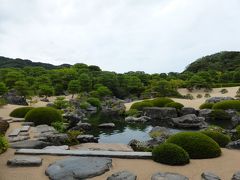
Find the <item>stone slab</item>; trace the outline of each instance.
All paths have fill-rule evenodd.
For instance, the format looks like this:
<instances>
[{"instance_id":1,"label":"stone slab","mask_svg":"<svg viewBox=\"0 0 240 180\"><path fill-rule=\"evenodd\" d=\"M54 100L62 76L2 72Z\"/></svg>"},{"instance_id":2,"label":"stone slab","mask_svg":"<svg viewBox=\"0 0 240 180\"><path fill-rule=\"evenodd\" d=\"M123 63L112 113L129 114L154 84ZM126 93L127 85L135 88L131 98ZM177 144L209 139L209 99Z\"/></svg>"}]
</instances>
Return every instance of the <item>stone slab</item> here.
<instances>
[{"instance_id":1,"label":"stone slab","mask_svg":"<svg viewBox=\"0 0 240 180\"><path fill-rule=\"evenodd\" d=\"M15 137L9 137L8 140L11 144L12 143L26 140L30 139L30 137L28 136L17 136Z\"/></svg>"},{"instance_id":2,"label":"stone slab","mask_svg":"<svg viewBox=\"0 0 240 180\"><path fill-rule=\"evenodd\" d=\"M103 157L120 158L127 159L151 159L152 157L152 153L150 152L130 152L112 151L94 151L68 150L53 150L49 149L45 150L39 149L19 149L17 150L16 150L15 154L19 154L38 155L53 155L68 156L66 155L73 156L84 156Z\"/></svg>"},{"instance_id":3,"label":"stone slab","mask_svg":"<svg viewBox=\"0 0 240 180\"><path fill-rule=\"evenodd\" d=\"M22 122L26 120L23 118L12 118L12 121L15 122Z\"/></svg>"},{"instance_id":4,"label":"stone slab","mask_svg":"<svg viewBox=\"0 0 240 180\"><path fill-rule=\"evenodd\" d=\"M11 137L18 136L19 132L20 134L20 129L18 128L16 129L15 129L7 136Z\"/></svg>"},{"instance_id":5,"label":"stone slab","mask_svg":"<svg viewBox=\"0 0 240 180\"><path fill-rule=\"evenodd\" d=\"M30 126L23 126L20 130L20 132L28 132L30 128Z\"/></svg>"},{"instance_id":6,"label":"stone slab","mask_svg":"<svg viewBox=\"0 0 240 180\"><path fill-rule=\"evenodd\" d=\"M11 159L7 161L7 165L10 166L15 166L13 167L20 166L22 167L27 166L40 166L42 163L42 159L40 157L32 156L16 156Z\"/></svg>"}]
</instances>

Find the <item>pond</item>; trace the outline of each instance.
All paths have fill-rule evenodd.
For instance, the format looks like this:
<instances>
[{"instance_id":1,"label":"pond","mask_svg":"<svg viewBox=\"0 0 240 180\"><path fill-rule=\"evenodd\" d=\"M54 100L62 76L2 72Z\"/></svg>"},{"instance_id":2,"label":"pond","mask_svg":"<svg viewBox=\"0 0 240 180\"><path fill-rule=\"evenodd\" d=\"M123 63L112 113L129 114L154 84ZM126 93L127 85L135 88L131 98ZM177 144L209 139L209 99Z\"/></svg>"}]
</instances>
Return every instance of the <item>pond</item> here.
<instances>
[{"instance_id":1,"label":"pond","mask_svg":"<svg viewBox=\"0 0 240 180\"><path fill-rule=\"evenodd\" d=\"M91 116L87 122L91 124L92 124L93 128L94 129L85 133L91 134L97 137L99 137L99 142L102 143L118 143L127 144L133 139L135 139L141 141L145 141L150 139L149 132L151 131L152 127L156 126L155 124L143 123L128 123L124 121L124 118L120 117L116 118L105 116L101 114L95 114ZM116 126L115 128L111 129L102 129L98 128L98 125L102 123L110 123L110 122L115 124ZM182 130L177 129L173 129L169 128L170 131L174 133L181 131Z\"/></svg>"}]
</instances>

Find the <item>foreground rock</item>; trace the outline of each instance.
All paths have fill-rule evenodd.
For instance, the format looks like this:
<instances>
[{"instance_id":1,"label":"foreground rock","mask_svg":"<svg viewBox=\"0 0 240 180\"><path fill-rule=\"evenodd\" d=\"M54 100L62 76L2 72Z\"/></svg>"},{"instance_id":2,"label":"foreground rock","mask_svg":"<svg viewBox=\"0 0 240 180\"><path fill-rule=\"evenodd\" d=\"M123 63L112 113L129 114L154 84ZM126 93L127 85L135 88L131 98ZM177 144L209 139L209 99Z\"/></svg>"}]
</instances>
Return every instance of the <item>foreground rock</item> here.
<instances>
[{"instance_id":1,"label":"foreground rock","mask_svg":"<svg viewBox=\"0 0 240 180\"><path fill-rule=\"evenodd\" d=\"M197 113L197 110L191 107L184 107L180 110L180 114L183 115L181 116L189 114L193 114L197 115L198 111Z\"/></svg>"},{"instance_id":2,"label":"foreground rock","mask_svg":"<svg viewBox=\"0 0 240 180\"><path fill-rule=\"evenodd\" d=\"M172 134L171 133L169 129L165 127L155 126L155 128L154 126L150 132L149 131L150 136L159 136L160 137L161 136L168 137Z\"/></svg>"},{"instance_id":3,"label":"foreground rock","mask_svg":"<svg viewBox=\"0 0 240 180\"><path fill-rule=\"evenodd\" d=\"M10 166L16 167L17 166L22 166L20 167L29 166L41 166L42 162L42 159L40 157L34 156L16 156L11 159L7 161L7 165Z\"/></svg>"},{"instance_id":4,"label":"foreground rock","mask_svg":"<svg viewBox=\"0 0 240 180\"><path fill-rule=\"evenodd\" d=\"M26 140L22 141L13 143L10 143L10 147L16 149L22 149L20 148L27 149L41 149L45 147L50 145L50 143L45 142L37 140Z\"/></svg>"},{"instance_id":5,"label":"foreground rock","mask_svg":"<svg viewBox=\"0 0 240 180\"><path fill-rule=\"evenodd\" d=\"M230 100L234 100L234 98L230 97L212 97L208 99L204 102L209 103L216 103L221 101Z\"/></svg>"},{"instance_id":6,"label":"foreground rock","mask_svg":"<svg viewBox=\"0 0 240 180\"><path fill-rule=\"evenodd\" d=\"M113 174L106 179L108 180L136 180L137 178L138 177L134 174L128 171L120 171L122 172L118 172Z\"/></svg>"},{"instance_id":7,"label":"foreground rock","mask_svg":"<svg viewBox=\"0 0 240 180\"><path fill-rule=\"evenodd\" d=\"M157 172L159 173L154 174L151 178L151 180L189 180L188 178L180 174L167 172L165 173Z\"/></svg>"},{"instance_id":8,"label":"foreground rock","mask_svg":"<svg viewBox=\"0 0 240 180\"><path fill-rule=\"evenodd\" d=\"M52 180L73 180L90 178L101 175L107 171L109 171L111 166L112 166L112 160L109 158L88 157L87 157L72 157L57 161L49 166L45 172L48 177Z\"/></svg>"},{"instance_id":9,"label":"foreground rock","mask_svg":"<svg viewBox=\"0 0 240 180\"><path fill-rule=\"evenodd\" d=\"M28 104L26 100L26 98L25 98L16 94L18 93L14 90L10 90L10 91L2 96L4 100L5 100L7 104L23 105L26 105L27 107Z\"/></svg>"},{"instance_id":10,"label":"foreground rock","mask_svg":"<svg viewBox=\"0 0 240 180\"><path fill-rule=\"evenodd\" d=\"M73 130L91 130L92 129L92 125L89 123L84 123L80 122L77 124L78 125L70 129Z\"/></svg>"},{"instance_id":11,"label":"foreground rock","mask_svg":"<svg viewBox=\"0 0 240 180\"><path fill-rule=\"evenodd\" d=\"M98 138L93 136L94 135L81 135L77 136L77 141L78 139L79 143L88 143L93 142L94 143L98 143Z\"/></svg>"},{"instance_id":12,"label":"foreground rock","mask_svg":"<svg viewBox=\"0 0 240 180\"><path fill-rule=\"evenodd\" d=\"M138 122L146 122L150 120L151 120L151 118L146 116L137 117L129 116L125 118L125 121L128 122L133 122L131 123Z\"/></svg>"},{"instance_id":13,"label":"foreground rock","mask_svg":"<svg viewBox=\"0 0 240 180\"><path fill-rule=\"evenodd\" d=\"M239 140L233 141L227 144L226 147L226 148L231 149L240 149L240 138Z\"/></svg>"},{"instance_id":14,"label":"foreground rock","mask_svg":"<svg viewBox=\"0 0 240 180\"><path fill-rule=\"evenodd\" d=\"M234 174L232 178L232 180L240 180L240 171L239 171L235 173Z\"/></svg>"},{"instance_id":15,"label":"foreground rock","mask_svg":"<svg viewBox=\"0 0 240 180\"><path fill-rule=\"evenodd\" d=\"M214 174L210 172L204 172L201 174L202 180L221 180L221 178Z\"/></svg>"},{"instance_id":16,"label":"foreground rock","mask_svg":"<svg viewBox=\"0 0 240 180\"><path fill-rule=\"evenodd\" d=\"M172 118L176 118L177 116L177 112L176 108L165 107L161 108L159 107L147 107L149 108L144 108L143 113L145 116L150 117L150 118L158 121L162 121L163 122Z\"/></svg>"},{"instance_id":17,"label":"foreground rock","mask_svg":"<svg viewBox=\"0 0 240 180\"><path fill-rule=\"evenodd\" d=\"M174 118L171 119L170 125L174 127L180 128L193 129L199 129L203 127L205 123L204 122L205 119L202 117L198 117L194 114L188 114L180 117Z\"/></svg>"},{"instance_id":18,"label":"foreground rock","mask_svg":"<svg viewBox=\"0 0 240 180\"><path fill-rule=\"evenodd\" d=\"M9 123L7 121L3 120L0 118L0 134L5 134L5 133L9 127Z\"/></svg>"}]
</instances>

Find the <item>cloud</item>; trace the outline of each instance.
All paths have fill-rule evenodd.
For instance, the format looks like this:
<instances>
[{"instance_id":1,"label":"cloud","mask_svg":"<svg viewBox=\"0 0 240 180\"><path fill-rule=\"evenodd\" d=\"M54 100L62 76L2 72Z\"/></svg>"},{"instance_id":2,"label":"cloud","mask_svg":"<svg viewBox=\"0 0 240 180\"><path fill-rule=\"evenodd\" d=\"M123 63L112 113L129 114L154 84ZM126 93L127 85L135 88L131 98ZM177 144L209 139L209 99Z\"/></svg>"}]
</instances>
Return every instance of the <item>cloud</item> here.
<instances>
[{"instance_id":1,"label":"cloud","mask_svg":"<svg viewBox=\"0 0 240 180\"><path fill-rule=\"evenodd\" d=\"M240 44L240 22L238 18L240 15L238 8L240 5L240 1L236 0L231 0L227 1L223 0L158 0L123 0L119 1L107 0L30 0L0 0L0 55L11 57L17 57L30 59L34 61L39 61L57 64L68 63L74 64L79 62L98 65L105 70L121 72L142 70L151 73L155 73L175 71L182 71L187 64L202 56L225 50L239 50Z\"/></svg>"}]
</instances>

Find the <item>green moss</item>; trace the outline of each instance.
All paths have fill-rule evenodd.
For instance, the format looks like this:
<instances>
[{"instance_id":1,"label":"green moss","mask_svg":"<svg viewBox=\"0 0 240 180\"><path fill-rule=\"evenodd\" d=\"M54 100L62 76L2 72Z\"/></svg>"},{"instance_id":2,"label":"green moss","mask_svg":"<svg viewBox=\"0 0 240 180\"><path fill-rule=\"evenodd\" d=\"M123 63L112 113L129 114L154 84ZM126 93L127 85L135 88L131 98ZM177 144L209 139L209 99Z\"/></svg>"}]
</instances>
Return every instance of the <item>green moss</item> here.
<instances>
[{"instance_id":1,"label":"green moss","mask_svg":"<svg viewBox=\"0 0 240 180\"><path fill-rule=\"evenodd\" d=\"M231 120L231 116L223 110L219 109L215 109L217 110L213 110L210 114L210 116L211 120L216 121L229 121Z\"/></svg>"},{"instance_id":2,"label":"green moss","mask_svg":"<svg viewBox=\"0 0 240 180\"><path fill-rule=\"evenodd\" d=\"M240 112L240 100L227 100L219 102L215 104L214 103L213 109L219 109L224 110L233 109Z\"/></svg>"},{"instance_id":3,"label":"green moss","mask_svg":"<svg viewBox=\"0 0 240 180\"><path fill-rule=\"evenodd\" d=\"M11 117L22 118L24 118L27 113L34 108L32 107L19 107L21 108L17 108L13 110L10 114Z\"/></svg>"},{"instance_id":4,"label":"green moss","mask_svg":"<svg viewBox=\"0 0 240 180\"><path fill-rule=\"evenodd\" d=\"M204 103L200 105L199 109L212 109L212 108L214 104L215 103Z\"/></svg>"},{"instance_id":5,"label":"green moss","mask_svg":"<svg viewBox=\"0 0 240 180\"><path fill-rule=\"evenodd\" d=\"M154 161L165 164L174 165L184 165L189 163L189 156L187 152L182 148L179 146L175 144L169 143L164 143L156 147L152 150L152 156Z\"/></svg>"},{"instance_id":6,"label":"green moss","mask_svg":"<svg viewBox=\"0 0 240 180\"><path fill-rule=\"evenodd\" d=\"M131 109L135 109L139 111L142 111L144 109L142 108L149 107L153 107L153 105L152 101L148 100L144 100L146 101L138 102L137 102L133 104L132 105L130 108Z\"/></svg>"},{"instance_id":7,"label":"green moss","mask_svg":"<svg viewBox=\"0 0 240 180\"><path fill-rule=\"evenodd\" d=\"M191 159L197 159L212 158L217 157L221 155L221 150L218 144L211 138L199 132L180 132L170 137L167 141L168 143L172 143L176 144L180 146L185 150L187 151Z\"/></svg>"},{"instance_id":8,"label":"green moss","mask_svg":"<svg viewBox=\"0 0 240 180\"><path fill-rule=\"evenodd\" d=\"M34 122L35 125L39 125L44 124L50 125L55 122L59 122L63 121L63 119L61 113L57 110L53 108L49 107L38 107L40 108L35 108L28 112L25 117L25 121L30 122Z\"/></svg>"},{"instance_id":9,"label":"green moss","mask_svg":"<svg viewBox=\"0 0 240 180\"><path fill-rule=\"evenodd\" d=\"M131 109L125 112L126 117L127 116L131 116L138 117L141 115L141 112L136 109Z\"/></svg>"},{"instance_id":10,"label":"green moss","mask_svg":"<svg viewBox=\"0 0 240 180\"><path fill-rule=\"evenodd\" d=\"M163 107L168 104L174 102L172 99L166 98L157 98L153 100L152 99L152 103L154 107Z\"/></svg>"},{"instance_id":11,"label":"green moss","mask_svg":"<svg viewBox=\"0 0 240 180\"><path fill-rule=\"evenodd\" d=\"M218 143L220 147L225 147L231 140L230 136L222 134L222 133L216 131L212 131L208 130L209 131L202 131L200 132L208 136Z\"/></svg>"},{"instance_id":12,"label":"green moss","mask_svg":"<svg viewBox=\"0 0 240 180\"><path fill-rule=\"evenodd\" d=\"M8 146L8 141L7 140L4 136L0 135L0 154L1 154L6 151L9 145Z\"/></svg>"},{"instance_id":13,"label":"green moss","mask_svg":"<svg viewBox=\"0 0 240 180\"><path fill-rule=\"evenodd\" d=\"M165 107L171 107L175 108L179 110L183 108L185 106L183 104L176 102L173 102L166 104Z\"/></svg>"}]
</instances>

